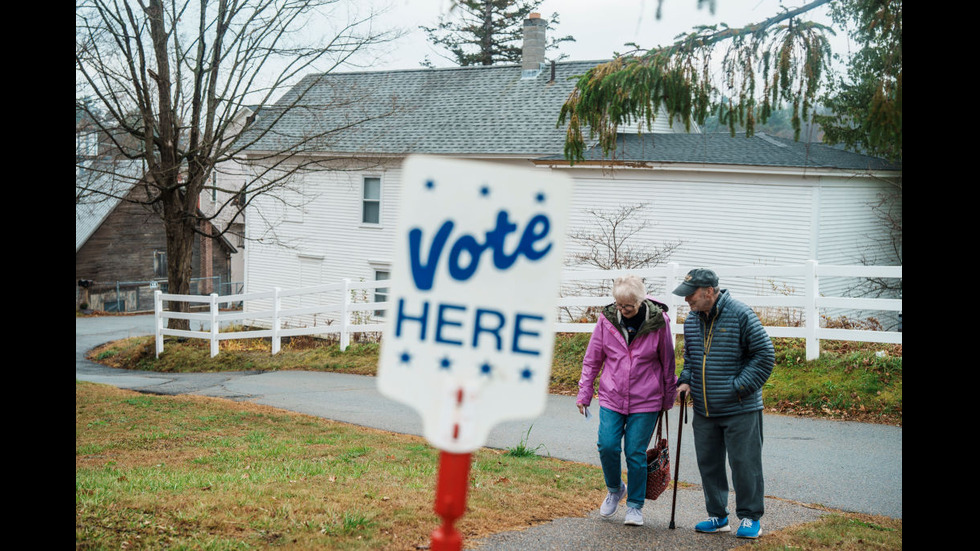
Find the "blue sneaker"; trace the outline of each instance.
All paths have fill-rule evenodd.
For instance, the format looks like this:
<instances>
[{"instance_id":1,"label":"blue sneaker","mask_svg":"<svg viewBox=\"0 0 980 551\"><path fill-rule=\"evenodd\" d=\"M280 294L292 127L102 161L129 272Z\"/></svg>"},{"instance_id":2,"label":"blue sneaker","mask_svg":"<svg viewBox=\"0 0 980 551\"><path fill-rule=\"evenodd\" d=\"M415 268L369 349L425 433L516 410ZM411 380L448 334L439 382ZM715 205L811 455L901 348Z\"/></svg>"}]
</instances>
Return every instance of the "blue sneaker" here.
<instances>
[{"instance_id":1,"label":"blue sneaker","mask_svg":"<svg viewBox=\"0 0 980 551\"><path fill-rule=\"evenodd\" d=\"M626 496L626 486L624 483L618 492L609 492L606 497L600 508L600 515L605 518L611 517L616 511L618 507L618 503Z\"/></svg>"},{"instance_id":2,"label":"blue sneaker","mask_svg":"<svg viewBox=\"0 0 980 551\"><path fill-rule=\"evenodd\" d=\"M705 533L728 532L731 530L727 517L720 518L716 517L710 517L710 518L695 525L695 531Z\"/></svg>"},{"instance_id":3,"label":"blue sneaker","mask_svg":"<svg viewBox=\"0 0 980 551\"><path fill-rule=\"evenodd\" d=\"M736 537L743 538L758 538L762 533L760 520L742 519L742 520L736 533Z\"/></svg>"}]
</instances>

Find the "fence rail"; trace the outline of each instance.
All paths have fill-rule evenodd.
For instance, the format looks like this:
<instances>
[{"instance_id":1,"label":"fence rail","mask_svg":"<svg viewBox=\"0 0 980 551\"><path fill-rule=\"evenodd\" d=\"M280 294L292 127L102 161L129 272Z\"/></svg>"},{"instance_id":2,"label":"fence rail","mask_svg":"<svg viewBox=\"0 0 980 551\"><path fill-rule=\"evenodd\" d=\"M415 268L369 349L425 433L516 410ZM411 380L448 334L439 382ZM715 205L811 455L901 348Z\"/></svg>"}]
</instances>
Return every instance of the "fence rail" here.
<instances>
[{"instance_id":1,"label":"fence rail","mask_svg":"<svg viewBox=\"0 0 980 551\"><path fill-rule=\"evenodd\" d=\"M354 281L345 279L338 283L288 290L277 288L264 292L229 295L176 295L155 291L154 298L156 353L158 357L163 352L165 335L210 340L211 357L218 354L220 341L250 338L270 338L272 343L272 355L280 352L282 338L305 335L321 336L338 335L341 350L347 350L352 333L383 333L385 324L377 320L376 313L388 310L389 302L365 300L369 292L388 287L391 281ZM800 265L779 266L715 267L722 281L742 277L790 278L803 281L803 294L751 295L741 292L736 297L753 308L793 309L802 312L799 326L766 325L765 329L771 337L802 338L806 340L807 360L819 357L819 340L837 340L902 344L902 332L820 327L821 311L836 310L902 312L902 298L825 297L820 294L820 277L851 278L902 278L902 266L858 266L820 265L812 260ZM565 271L562 278L566 287L585 282L607 282L622 275L633 274L645 279L648 287L665 290L660 297L675 314L686 310L684 299L669 292L680 283L689 268L672 263L660 267L635 270L613 270ZM609 294L597 294L561 296L558 307L566 310L605 306L612 300ZM592 332L595 322L565 320L555 324L556 332ZM164 301L207 305L207 312L191 313L164 310ZM200 322L207 330L196 331L165 328L167 319L181 319ZM221 304L267 304L271 305L260 310L221 311ZM245 331L220 331L222 324L262 327ZM283 299L295 298L300 306L283 308ZM683 334L683 324L672 323L674 334ZM319 303L325 295L341 297L328 303ZM365 301L355 302L352 296L359 292ZM320 324L321 315L328 318L326 325ZM286 322L296 323L290 328Z\"/></svg>"}]
</instances>

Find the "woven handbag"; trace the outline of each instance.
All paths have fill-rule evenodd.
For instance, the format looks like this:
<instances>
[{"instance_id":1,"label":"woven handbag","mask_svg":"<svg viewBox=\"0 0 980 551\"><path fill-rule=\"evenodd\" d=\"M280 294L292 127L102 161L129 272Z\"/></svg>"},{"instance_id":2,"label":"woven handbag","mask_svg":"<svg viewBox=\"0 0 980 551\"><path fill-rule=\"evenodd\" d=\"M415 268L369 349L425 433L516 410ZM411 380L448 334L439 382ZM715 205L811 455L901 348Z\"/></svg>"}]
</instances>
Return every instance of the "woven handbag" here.
<instances>
[{"instance_id":1,"label":"woven handbag","mask_svg":"<svg viewBox=\"0 0 980 551\"><path fill-rule=\"evenodd\" d=\"M647 480L645 497L652 500L656 500L668 486L670 481L670 466L668 440L662 437L662 427L668 412L664 411L659 417L656 432L655 446L647 450Z\"/></svg>"}]
</instances>

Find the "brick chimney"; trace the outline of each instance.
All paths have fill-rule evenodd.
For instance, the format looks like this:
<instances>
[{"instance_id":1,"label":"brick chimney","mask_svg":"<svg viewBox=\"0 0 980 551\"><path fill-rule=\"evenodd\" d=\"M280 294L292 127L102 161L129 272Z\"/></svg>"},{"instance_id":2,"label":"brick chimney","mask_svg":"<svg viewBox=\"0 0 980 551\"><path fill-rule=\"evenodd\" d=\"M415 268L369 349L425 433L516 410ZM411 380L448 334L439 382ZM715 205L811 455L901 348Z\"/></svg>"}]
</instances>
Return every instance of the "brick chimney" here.
<instances>
[{"instance_id":1,"label":"brick chimney","mask_svg":"<svg viewBox=\"0 0 980 551\"><path fill-rule=\"evenodd\" d=\"M535 78L540 72L545 64L546 34L547 22L541 18L540 13L530 13L528 19L524 20L523 33L522 66L523 78Z\"/></svg>"}]
</instances>

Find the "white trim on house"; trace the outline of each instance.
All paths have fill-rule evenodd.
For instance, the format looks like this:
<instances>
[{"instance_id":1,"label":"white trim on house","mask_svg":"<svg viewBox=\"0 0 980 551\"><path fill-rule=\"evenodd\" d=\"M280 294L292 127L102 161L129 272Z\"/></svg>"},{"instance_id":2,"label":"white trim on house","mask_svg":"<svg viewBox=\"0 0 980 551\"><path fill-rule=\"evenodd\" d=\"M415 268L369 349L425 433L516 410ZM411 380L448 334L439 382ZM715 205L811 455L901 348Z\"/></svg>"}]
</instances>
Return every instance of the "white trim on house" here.
<instances>
[{"instance_id":1,"label":"white trim on house","mask_svg":"<svg viewBox=\"0 0 980 551\"><path fill-rule=\"evenodd\" d=\"M619 172L649 171L715 173L741 173L757 175L778 175L808 177L837 176L850 178L856 176L891 179L897 176L896 171L874 170L858 171L849 169L814 167L774 167L747 165L655 162L651 161L622 163L610 161L581 161L570 166L567 161L537 159L531 161L535 166L559 170L595 170L614 175Z\"/></svg>"}]
</instances>

